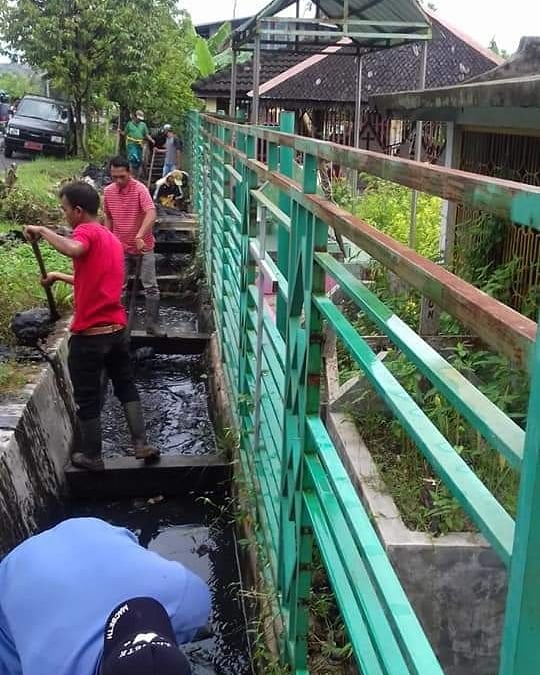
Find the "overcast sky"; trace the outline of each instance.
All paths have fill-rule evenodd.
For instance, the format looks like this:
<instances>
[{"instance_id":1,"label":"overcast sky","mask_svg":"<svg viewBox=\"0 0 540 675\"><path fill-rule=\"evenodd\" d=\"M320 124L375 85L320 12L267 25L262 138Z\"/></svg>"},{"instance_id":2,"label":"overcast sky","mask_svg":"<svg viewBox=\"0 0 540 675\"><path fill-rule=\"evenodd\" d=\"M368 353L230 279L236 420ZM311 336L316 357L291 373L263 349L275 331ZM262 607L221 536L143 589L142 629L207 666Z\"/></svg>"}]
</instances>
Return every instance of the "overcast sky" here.
<instances>
[{"instance_id":1,"label":"overcast sky","mask_svg":"<svg viewBox=\"0 0 540 675\"><path fill-rule=\"evenodd\" d=\"M455 25L486 47L494 35L499 46L512 53L516 50L520 37L524 35L540 35L540 0L465 0L433 0L440 16ZM237 6L236 17L249 16L268 4L268 0L220 0L220 2L200 0L179 0L179 4L190 13L195 23L204 23L231 18L235 1Z\"/></svg>"}]
</instances>

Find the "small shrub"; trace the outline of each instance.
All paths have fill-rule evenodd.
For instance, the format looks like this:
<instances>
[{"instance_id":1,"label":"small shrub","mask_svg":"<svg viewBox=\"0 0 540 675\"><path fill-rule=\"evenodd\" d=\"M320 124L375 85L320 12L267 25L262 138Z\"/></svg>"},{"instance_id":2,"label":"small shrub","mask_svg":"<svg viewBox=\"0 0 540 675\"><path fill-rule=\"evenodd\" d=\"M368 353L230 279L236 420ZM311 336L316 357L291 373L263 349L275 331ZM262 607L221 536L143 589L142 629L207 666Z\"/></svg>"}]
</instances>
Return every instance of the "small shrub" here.
<instances>
[{"instance_id":1,"label":"small shrub","mask_svg":"<svg viewBox=\"0 0 540 675\"><path fill-rule=\"evenodd\" d=\"M98 127L93 127L88 135L86 145L89 160L94 164L101 166L107 160L115 154L116 150L116 136L110 132L108 128Z\"/></svg>"},{"instance_id":2,"label":"small shrub","mask_svg":"<svg viewBox=\"0 0 540 675\"><path fill-rule=\"evenodd\" d=\"M367 175L362 175L364 190L360 196L354 197L347 181L343 178L334 181L332 188L333 199L337 204L403 244L408 244L411 213L411 189ZM435 260L439 258L440 225L442 202L440 198L421 193L418 198L417 217L417 251L429 259Z\"/></svg>"}]
</instances>

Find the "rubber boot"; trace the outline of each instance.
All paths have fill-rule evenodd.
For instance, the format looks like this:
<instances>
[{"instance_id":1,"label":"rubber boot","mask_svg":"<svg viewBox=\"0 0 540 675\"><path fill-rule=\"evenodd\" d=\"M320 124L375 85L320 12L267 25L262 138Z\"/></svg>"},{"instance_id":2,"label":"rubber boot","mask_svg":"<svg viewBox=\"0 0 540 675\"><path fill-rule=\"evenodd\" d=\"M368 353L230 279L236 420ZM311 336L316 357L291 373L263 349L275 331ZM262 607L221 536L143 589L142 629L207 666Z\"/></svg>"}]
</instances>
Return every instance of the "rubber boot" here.
<instances>
[{"instance_id":1,"label":"rubber boot","mask_svg":"<svg viewBox=\"0 0 540 675\"><path fill-rule=\"evenodd\" d=\"M133 401L123 405L125 417L130 431L135 452L135 459L143 459L147 462L156 461L160 455L160 450L148 444L146 436L146 432L143 413L140 401Z\"/></svg>"},{"instance_id":2,"label":"rubber boot","mask_svg":"<svg viewBox=\"0 0 540 675\"><path fill-rule=\"evenodd\" d=\"M101 421L99 417L88 420L79 420L80 449L73 454L71 460L73 465L79 468L97 472L104 471L105 467L102 457L102 444Z\"/></svg>"},{"instance_id":3,"label":"rubber boot","mask_svg":"<svg viewBox=\"0 0 540 675\"><path fill-rule=\"evenodd\" d=\"M164 337L165 334L160 327L159 322L159 297L147 296L145 300L146 318L146 334L157 337Z\"/></svg>"}]
</instances>

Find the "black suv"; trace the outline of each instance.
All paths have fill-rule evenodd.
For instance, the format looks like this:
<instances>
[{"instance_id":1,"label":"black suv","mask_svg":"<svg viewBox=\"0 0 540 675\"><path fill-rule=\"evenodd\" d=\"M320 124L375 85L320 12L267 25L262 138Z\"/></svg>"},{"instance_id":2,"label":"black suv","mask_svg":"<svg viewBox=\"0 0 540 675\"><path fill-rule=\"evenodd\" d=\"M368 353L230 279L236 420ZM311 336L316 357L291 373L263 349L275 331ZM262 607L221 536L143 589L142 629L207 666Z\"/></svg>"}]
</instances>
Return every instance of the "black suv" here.
<instances>
[{"instance_id":1,"label":"black suv","mask_svg":"<svg viewBox=\"0 0 540 675\"><path fill-rule=\"evenodd\" d=\"M10 158L14 152L51 154L64 157L73 152L75 148L74 118L72 108L69 102L41 96L26 95L20 101L14 115L8 123L5 134L4 149L5 157Z\"/></svg>"}]
</instances>

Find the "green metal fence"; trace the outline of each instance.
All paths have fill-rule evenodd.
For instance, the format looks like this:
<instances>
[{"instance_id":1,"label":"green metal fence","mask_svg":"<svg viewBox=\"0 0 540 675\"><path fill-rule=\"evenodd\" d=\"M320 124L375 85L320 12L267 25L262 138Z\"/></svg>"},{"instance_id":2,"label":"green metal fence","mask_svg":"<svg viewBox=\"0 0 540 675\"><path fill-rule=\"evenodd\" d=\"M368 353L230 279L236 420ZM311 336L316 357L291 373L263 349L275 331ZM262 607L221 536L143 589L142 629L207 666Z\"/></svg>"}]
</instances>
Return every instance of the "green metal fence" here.
<instances>
[{"instance_id":1,"label":"green metal fence","mask_svg":"<svg viewBox=\"0 0 540 675\"><path fill-rule=\"evenodd\" d=\"M284 627L283 655L296 673L308 672L308 616L313 542L317 543L360 669L364 675L436 675L443 672L320 417L321 355L324 321L336 332L375 390L511 572L500 675L526 675L540 672L540 586L537 573L540 569L540 348L534 349L537 325L317 195L317 166L322 159L506 217L517 223L540 229L540 189L402 160L293 136L293 115L282 113L280 130L231 123L223 118L191 114L189 151L194 179L195 207L200 216L206 271L213 298L215 323L229 392L240 431L242 468L255 489L257 514ZM475 332L486 343L532 374L532 393L527 434L510 419L327 252L329 226L346 237ZM328 274L458 411L522 475L517 525L324 292ZM268 219L278 224L277 255L270 255L267 247ZM264 293L261 275L271 280L276 296L275 317ZM303 184L293 181L293 162L299 154L303 165Z\"/></svg>"}]
</instances>

